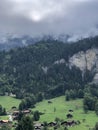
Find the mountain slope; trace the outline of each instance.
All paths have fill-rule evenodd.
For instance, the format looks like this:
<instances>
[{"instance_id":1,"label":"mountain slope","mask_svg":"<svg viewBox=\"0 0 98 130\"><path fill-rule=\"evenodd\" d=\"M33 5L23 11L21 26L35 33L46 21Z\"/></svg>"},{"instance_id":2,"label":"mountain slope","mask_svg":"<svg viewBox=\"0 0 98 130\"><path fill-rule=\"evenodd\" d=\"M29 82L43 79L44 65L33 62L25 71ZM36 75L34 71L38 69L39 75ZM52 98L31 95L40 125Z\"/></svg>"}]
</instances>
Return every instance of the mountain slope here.
<instances>
[{"instance_id":1,"label":"mountain slope","mask_svg":"<svg viewBox=\"0 0 98 130\"><path fill-rule=\"evenodd\" d=\"M24 47L11 50L12 51L4 52L5 51L0 52L0 92L1 94L5 94L5 92L9 92L15 93L18 98L21 98L25 96L30 93L37 94L41 91L46 98L58 96L64 94L66 89L83 89L85 85L85 84L90 83L98 78L97 76L98 66L97 67L98 59L98 52L97 54L98 46L98 37L94 37L96 38L90 38L84 39L73 44L65 44L58 41L52 40L44 42L46 41L41 41L35 44Z\"/></svg>"}]
</instances>

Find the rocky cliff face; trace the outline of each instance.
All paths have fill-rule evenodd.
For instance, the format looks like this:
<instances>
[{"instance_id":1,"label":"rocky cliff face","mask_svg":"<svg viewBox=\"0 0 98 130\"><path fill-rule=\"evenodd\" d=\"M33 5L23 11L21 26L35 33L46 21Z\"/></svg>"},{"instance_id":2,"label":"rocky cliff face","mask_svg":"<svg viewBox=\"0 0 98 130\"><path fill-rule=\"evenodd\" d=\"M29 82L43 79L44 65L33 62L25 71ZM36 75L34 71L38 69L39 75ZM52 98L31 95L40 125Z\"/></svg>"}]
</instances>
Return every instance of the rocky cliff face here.
<instances>
[{"instance_id":1,"label":"rocky cliff face","mask_svg":"<svg viewBox=\"0 0 98 130\"><path fill-rule=\"evenodd\" d=\"M94 83L98 83L98 49L94 48L92 49L90 49L85 52L82 51L76 54L69 58L69 64L70 68L73 66L75 66L79 68L83 73L84 74L86 70L87 70L91 71L95 73L93 81Z\"/></svg>"}]
</instances>

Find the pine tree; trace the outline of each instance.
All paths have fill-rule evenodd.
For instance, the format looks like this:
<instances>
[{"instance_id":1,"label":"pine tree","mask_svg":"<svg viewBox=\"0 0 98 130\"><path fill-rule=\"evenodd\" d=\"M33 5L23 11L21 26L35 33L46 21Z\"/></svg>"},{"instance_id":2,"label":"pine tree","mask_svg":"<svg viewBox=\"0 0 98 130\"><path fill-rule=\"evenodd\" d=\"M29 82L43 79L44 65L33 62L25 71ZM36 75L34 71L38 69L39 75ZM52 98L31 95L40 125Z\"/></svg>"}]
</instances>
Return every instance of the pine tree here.
<instances>
[{"instance_id":1,"label":"pine tree","mask_svg":"<svg viewBox=\"0 0 98 130\"><path fill-rule=\"evenodd\" d=\"M98 116L98 100L95 105L95 112Z\"/></svg>"},{"instance_id":2,"label":"pine tree","mask_svg":"<svg viewBox=\"0 0 98 130\"><path fill-rule=\"evenodd\" d=\"M19 120L18 127L17 125L16 130L34 130L33 123L32 119L28 116L24 116L24 118L23 116L20 122Z\"/></svg>"}]
</instances>

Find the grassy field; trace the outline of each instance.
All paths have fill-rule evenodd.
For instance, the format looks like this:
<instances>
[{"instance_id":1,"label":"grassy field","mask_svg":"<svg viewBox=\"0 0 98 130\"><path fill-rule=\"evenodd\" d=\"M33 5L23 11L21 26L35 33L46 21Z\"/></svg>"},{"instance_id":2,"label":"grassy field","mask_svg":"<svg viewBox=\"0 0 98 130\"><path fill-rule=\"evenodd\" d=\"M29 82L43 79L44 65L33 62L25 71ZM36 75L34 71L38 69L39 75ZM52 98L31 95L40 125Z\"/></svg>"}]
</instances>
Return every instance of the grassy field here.
<instances>
[{"instance_id":1,"label":"grassy field","mask_svg":"<svg viewBox=\"0 0 98 130\"><path fill-rule=\"evenodd\" d=\"M46 113L43 115L41 115L40 120L40 122L47 121L47 122L54 121L56 117L61 118L59 119L67 120L66 118L66 114L68 114L68 110L71 109L74 111L73 114L73 118L74 120L78 120L82 123L78 126L75 126L68 129L71 130L90 130L88 129L94 127L95 123L98 122L98 118L94 112L88 112L86 115L83 111L83 107L82 100L77 100L67 101L66 103L65 98L64 96L60 97L50 100L53 102L49 104L47 100L44 100L44 101L37 104L36 103L36 108L33 109L33 111L38 110L41 112ZM82 120L85 119L85 121Z\"/></svg>"},{"instance_id":2,"label":"grassy field","mask_svg":"<svg viewBox=\"0 0 98 130\"><path fill-rule=\"evenodd\" d=\"M0 105L2 105L2 107L6 108L6 111L9 112L14 105L15 107L16 105L17 109L20 102L20 100L14 98L9 96L0 96ZM0 116L0 120L2 119L5 120L3 119L8 119L8 116Z\"/></svg>"},{"instance_id":3,"label":"grassy field","mask_svg":"<svg viewBox=\"0 0 98 130\"><path fill-rule=\"evenodd\" d=\"M14 98L9 96L0 96L0 103L5 109L6 107L7 112L8 111L12 108L10 107L16 106L17 108L20 102L20 100Z\"/></svg>"},{"instance_id":4,"label":"grassy field","mask_svg":"<svg viewBox=\"0 0 98 130\"><path fill-rule=\"evenodd\" d=\"M67 120L66 115L70 112L67 110L72 109L74 111L73 114L73 120L78 120L82 123L81 124L73 127L67 128L70 130L90 130L88 129L94 127L95 123L98 122L98 117L95 113L90 111L86 114L83 112L83 107L82 100L75 100L69 101L65 101L65 97L64 96L60 96L62 97L55 98L50 101L53 103L48 103L48 100L43 100L45 101L36 104L36 106L33 110L33 111L38 110L43 113L46 113L40 116L40 122L46 121L49 122L54 121L56 117L61 118L59 119ZM11 107L14 106L18 107L18 106L20 102L20 100L7 96L0 96L0 104L4 107L5 107L7 111L10 111ZM3 116L1 117L0 118L1 119L8 119L8 116ZM60 129L58 130L63 130L64 128ZM85 119L85 120L83 123L83 119Z\"/></svg>"}]
</instances>

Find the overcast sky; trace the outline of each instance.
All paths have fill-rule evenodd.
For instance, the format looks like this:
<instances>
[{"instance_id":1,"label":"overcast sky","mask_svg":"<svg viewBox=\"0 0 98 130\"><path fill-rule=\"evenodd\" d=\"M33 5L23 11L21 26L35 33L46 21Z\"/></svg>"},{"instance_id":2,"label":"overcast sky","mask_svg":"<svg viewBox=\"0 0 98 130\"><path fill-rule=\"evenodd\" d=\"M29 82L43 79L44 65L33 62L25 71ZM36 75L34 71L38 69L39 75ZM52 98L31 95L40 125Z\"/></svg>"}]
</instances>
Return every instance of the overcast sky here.
<instances>
[{"instance_id":1,"label":"overcast sky","mask_svg":"<svg viewBox=\"0 0 98 130\"><path fill-rule=\"evenodd\" d=\"M38 35L47 34L59 34L63 33L67 34L82 33L92 32L98 24L98 0L0 0L0 35L1 33L5 33L24 34Z\"/></svg>"}]
</instances>

